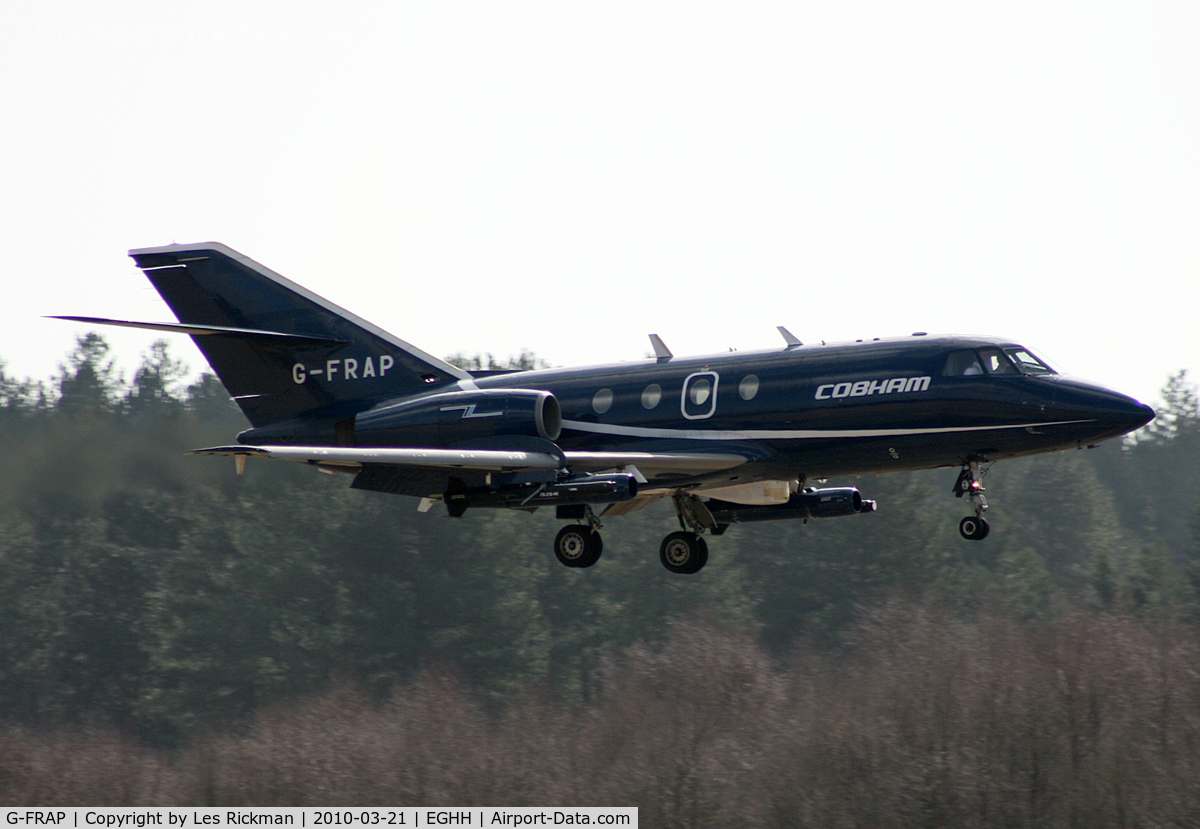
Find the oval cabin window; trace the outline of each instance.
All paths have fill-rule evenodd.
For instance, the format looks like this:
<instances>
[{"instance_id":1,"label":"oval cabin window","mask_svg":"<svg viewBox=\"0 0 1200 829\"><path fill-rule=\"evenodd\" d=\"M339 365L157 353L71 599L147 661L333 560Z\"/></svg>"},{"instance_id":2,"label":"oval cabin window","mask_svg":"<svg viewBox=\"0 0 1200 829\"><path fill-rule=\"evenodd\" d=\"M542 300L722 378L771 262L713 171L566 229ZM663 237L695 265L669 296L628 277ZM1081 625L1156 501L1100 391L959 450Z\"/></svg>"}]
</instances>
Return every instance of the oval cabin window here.
<instances>
[{"instance_id":1,"label":"oval cabin window","mask_svg":"<svg viewBox=\"0 0 1200 829\"><path fill-rule=\"evenodd\" d=\"M755 375L751 374L746 376L741 382L738 389L739 395L742 399L748 401L753 399L757 394L759 390L759 378Z\"/></svg>"},{"instance_id":2,"label":"oval cabin window","mask_svg":"<svg viewBox=\"0 0 1200 829\"><path fill-rule=\"evenodd\" d=\"M612 405L614 396L612 390L605 388L596 392L593 398L592 407L596 413L602 414L608 411Z\"/></svg>"},{"instance_id":3,"label":"oval cabin window","mask_svg":"<svg viewBox=\"0 0 1200 829\"><path fill-rule=\"evenodd\" d=\"M644 390L641 397L641 403L644 408L648 410L655 409L662 399L662 388L657 384L650 384Z\"/></svg>"}]
</instances>

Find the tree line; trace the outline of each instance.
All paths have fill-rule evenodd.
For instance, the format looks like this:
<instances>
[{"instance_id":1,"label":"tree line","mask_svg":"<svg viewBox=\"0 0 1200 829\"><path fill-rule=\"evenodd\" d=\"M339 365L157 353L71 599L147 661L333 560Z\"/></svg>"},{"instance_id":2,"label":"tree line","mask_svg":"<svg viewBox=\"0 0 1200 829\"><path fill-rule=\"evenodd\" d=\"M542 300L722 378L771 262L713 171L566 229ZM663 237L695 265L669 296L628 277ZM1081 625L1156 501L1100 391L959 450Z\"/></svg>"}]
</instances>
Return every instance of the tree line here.
<instances>
[{"instance_id":1,"label":"tree line","mask_svg":"<svg viewBox=\"0 0 1200 829\"><path fill-rule=\"evenodd\" d=\"M713 620L672 622L662 643L630 647L598 664L590 697L565 706L562 692L545 685L527 688L497 712L459 678L442 669L425 670L380 696L344 683L290 704L268 706L245 728L202 735L174 754L149 749L108 728L47 733L14 726L0 731L0 798L6 805L345 806L636 806L645 827L1011 827L1195 826L1200 819L1200 673L1200 641L1176 622L1075 608L1044 626L989 609L966 616L929 603L893 599L859 615L836 650L804 642L782 659L767 653L751 628Z\"/></svg>"},{"instance_id":2,"label":"tree line","mask_svg":"<svg viewBox=\"0 0 1200 829\"><path fill-rule=\"evenodd\" d=\"M686 627L747 632L765 658L783 664L801 647L840 658L860 646L863 621L890 602L932 603L957 620L986 613L1037 629L1077 613L1112 614L1156 625L1193 625L1200 617L1200 420L1195 389L1183 372L1168 379L1158 420L1130 442L997 464L986 478L993 532L982 544L962 542L956 530L964 505L951 496L955 470L850 479L881 507L868 517L738 526L712 542L710 564L694 577L671 576L658 564L657 542L676 522L670 509L652 509L612 521L602 562L587 571L562 568L549 552L558 524L551 514L472 510L462 520L416 513L414 500L347 489L346 482L291 464L255 462L239 477L227 458L188 457L187 449L226 443L246 425L214 376L193 379L164 343L155 343L127 381L101 336L85 334L48 381L17 380L0 371L0 710L1 718L19 728L112 728L148 746L182 751L214 728L243 728L271 708L346 685L381 699L430 675L453 675L490 716L501 716L533 689L549 689L567 707L585 711L609 698L613 662L660 647ZM491 355L472 364L500 367Z\"/></svg>"}]
</instances>

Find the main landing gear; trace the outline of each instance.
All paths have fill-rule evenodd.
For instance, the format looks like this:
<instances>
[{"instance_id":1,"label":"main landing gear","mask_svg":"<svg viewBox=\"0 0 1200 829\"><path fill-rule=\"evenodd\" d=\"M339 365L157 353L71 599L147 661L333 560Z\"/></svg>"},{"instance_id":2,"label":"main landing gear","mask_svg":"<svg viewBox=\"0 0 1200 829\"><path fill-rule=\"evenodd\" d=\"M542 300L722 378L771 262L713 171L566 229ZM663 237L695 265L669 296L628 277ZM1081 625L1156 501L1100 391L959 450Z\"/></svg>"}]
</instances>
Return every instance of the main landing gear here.
<instances>
[{"instance_id":1,"label":"main landing gear","mask_svg":"<svg viewBox=\"0 0 1200 829\"><path fill-rule=\"evenodd\" d=\"M718 525L701 499L694 494L678 492L673 496L677 513L682 529L666 536L660 547L660 561L669 572L681 574L695 574L704 567L708 559L708 548L702 533L706 530L719 535L727 525ZM601 524L589 506L570 516L585 522L564 526L557 535L554 544L555 555L564 566L575 568L587 568L595 564L601 556L603 545L600 533Z\"/></svg>"},{"instance_id":2,"label":"main landing gear","mask_svg":"<svg viewBox=\"0 0 1200 829\"><path fill-rule=\"evenodd\" d=\"M718 534L725 528L718 526L711 513L699 497L691 493L677 491L672 495L681 530L667 535L660 546L660 561L668 571L680 574L693 574L699 572L708 561L708 547L702 534L706 528Z\"/></svg>"},{"instance_id":3,"label":"main landing gear","mask_svg":"<svg viewBox=\"0 0 1200 829\"><path fill-rule=\"evenodd\" d=\"M588 505L585 510L586 524L570 524L562 528L557 535L554 544L555 555L564 566L575 568L585 568L593 566L600 559L603 549L602 537L599 532L601 524Z\"/></svg>"},{"instance_id":4,"label":"main landing gear","mask_svg":"<svg viewBox=\"0 0 1200 829\"><path fill-rule=\"evenodd\" d=\"M986 538L990 530L989 524L983 516L988 509L986 498L982 494L985 490L982 484L982 479L987 470L981 470L980 461L968 461L957 479L954 489L955 496L960 498L967 496L974 507L975 515L963 518L959 526L960 533L964 539L978 541Z\"/></svg>"},{"instance_id":5,"label":"main landing gear","mask_svg":"<svg viewBox=\"0 0 1200 829\"><path fill-rule=\"evenodd\" d=\"M693 574L703 568L708 559L707 543L701 535L687 531L677 531L667 535L660 547L660 559L663 566L671 572L681 574Z\"/></svg>"}]
</instances>

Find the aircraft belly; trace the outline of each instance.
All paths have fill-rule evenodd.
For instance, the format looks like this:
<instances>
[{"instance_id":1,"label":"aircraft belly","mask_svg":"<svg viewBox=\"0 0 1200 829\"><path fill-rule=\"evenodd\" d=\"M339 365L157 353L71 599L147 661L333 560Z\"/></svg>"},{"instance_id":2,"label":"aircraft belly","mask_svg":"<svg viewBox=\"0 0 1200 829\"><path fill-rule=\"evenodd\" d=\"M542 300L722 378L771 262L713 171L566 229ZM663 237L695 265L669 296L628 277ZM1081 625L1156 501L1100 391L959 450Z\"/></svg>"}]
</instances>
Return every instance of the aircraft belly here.
<instances>
[{"instance_id":1,"label":"aircraft belly","mask_svg":"<svg viewBox=\"0 0 1200 829\"><path fill-rule=\"evenodd\" d=\"M987 428L966 432L782 441L771 441L767 444L781 462L785 458L801 474L814 477L901 471L958 466L974 456L998 460L1077 446L1092 433L1082 424L1064 424L1055 426L1021 426Z\"/></svg>"},{"instance_id":2,"label":"aircraft belly","mask_svg":"<svg viewBox=\"0 0 1200 829\"><path fill-rule=\"evenodd\" d=\"M416 470L369 464L364 466L351 483L351 488L355 489L418 497L424 497L442 493L447 487L448 474L444 471ZM486 475L476 472L459 472L454 476L463 479L467 486L482 486L486 481Z\"/></svg>"},{"instance_id":3,"label":"aircraft belly","mask_svg":"<svg viewBox=\"0 0 1200 829\"><path fill-rule=\"evenodd\" d=\"M645 428L580 424L577 430L565 429L561 444L565 450L665 452L737 452L745 454L748 463L728 475L692 476L668 473L655 481L685 486L716 480L747 480L804 475L811 477L958 466L969 457L1007 458L1070 447L1096 433L1086 418L1052 422L1053 413L1034 407L980 405L955 414L954 418L933 418L923 406L901 418L877 419L877 412L845 410L840 420L824 418L818 428L807 415L782 422L711 422L705 430L663 427Z\"/></svg>"}]
</instances>

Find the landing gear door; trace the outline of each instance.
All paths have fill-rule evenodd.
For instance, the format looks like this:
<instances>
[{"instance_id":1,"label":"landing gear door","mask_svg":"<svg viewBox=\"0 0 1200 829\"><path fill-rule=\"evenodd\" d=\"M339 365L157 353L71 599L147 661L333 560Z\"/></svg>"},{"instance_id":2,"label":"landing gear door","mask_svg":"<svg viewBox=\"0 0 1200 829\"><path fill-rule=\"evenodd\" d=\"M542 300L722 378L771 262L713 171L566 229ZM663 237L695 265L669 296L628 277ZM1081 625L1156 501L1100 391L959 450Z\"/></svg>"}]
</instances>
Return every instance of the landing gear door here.
<instances>
[{"instance_id":1,"label":"landing gear door","mask_svg":"<svg viewBox=\"0 0 1200 829\"><path fill-rule=\"evenodd\" d=\"M684 380L681 399L681 411L685 419L698 420L710 418L715 412L717 404L717 393L719 376L716 372L704 371L691 374Z\"/></svg>"}]
</instances>

